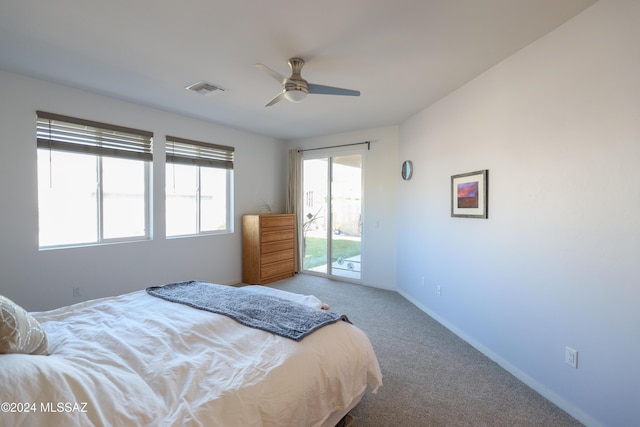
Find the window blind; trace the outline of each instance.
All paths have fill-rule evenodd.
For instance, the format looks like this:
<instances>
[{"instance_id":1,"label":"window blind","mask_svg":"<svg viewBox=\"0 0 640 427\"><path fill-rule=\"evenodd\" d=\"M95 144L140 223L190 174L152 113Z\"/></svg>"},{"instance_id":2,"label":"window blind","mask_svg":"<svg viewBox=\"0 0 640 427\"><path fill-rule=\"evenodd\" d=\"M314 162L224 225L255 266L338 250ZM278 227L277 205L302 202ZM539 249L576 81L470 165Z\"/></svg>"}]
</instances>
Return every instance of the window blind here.
<instances>
[{"instance_id":1,"label":"window blind","mask_svg":"<svg viewBox=\"0 0 640 427\"><path fill-rule=\"evenodd\" d=\"M166 162L193 165L226 169L233 169L234 163L234 147L220 145L190 140L182 138L166 135Z\"/></svg>"},{"instance_id":2,"label":"window blind","mask_svg":"<svg viewBox=\"0 0 640 427\"><path fill-rule=\"evenodd\" d=\"M37 148L83 153L122 158L127 158L152 161L152 143L153 133L146 131L70 117L52 113L37 111Z\"/></svg>"}]
</instances>

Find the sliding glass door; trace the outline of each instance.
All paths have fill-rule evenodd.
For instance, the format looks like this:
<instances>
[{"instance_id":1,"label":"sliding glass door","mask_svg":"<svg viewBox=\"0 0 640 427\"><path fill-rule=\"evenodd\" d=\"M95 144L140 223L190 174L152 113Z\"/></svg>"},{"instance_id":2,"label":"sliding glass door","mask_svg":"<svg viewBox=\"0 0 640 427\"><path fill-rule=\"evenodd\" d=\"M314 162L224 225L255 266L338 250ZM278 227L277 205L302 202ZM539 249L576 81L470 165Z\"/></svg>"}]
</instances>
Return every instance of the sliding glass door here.
<instances>
[{"instance_id":1,"label":"sliding glass door","mask_svg":"<svg viewBox=\"0 0 640 427\"><path fill-rule=\"evenodd\" d=\"M303 270L353 280L361 280L362 226L362 153L308 158L303 159L303 190L304 216L303 221L304 249Z\"/></svg>"}]
</instances>

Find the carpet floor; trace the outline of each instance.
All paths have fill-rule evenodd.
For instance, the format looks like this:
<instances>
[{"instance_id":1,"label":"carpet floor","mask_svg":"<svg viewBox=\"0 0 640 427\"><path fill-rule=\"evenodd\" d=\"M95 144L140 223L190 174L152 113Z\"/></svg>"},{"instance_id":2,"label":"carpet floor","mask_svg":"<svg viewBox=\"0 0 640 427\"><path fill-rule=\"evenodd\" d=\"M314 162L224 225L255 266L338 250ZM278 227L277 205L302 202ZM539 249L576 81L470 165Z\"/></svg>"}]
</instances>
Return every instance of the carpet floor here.
<instances>
[{"instance_id":1,"label":"carpet floor","mask_svg":"<svg viewBox=\"0 0 640 427\"><path fill-rule=\"evenodd\" d=\"M345 315L369 336L379 361L383 375L383 385L376 394L367 392L358 406L351 411L350 427L415 426L489 426L493 427L532 426L550 427L577 426L583 425L506 371L416 307L396 292L336 281L305 274L300 275L271 284L275 288L298 293L315 295L329 305L332 311Z\"/></svg>"}]
</instances>

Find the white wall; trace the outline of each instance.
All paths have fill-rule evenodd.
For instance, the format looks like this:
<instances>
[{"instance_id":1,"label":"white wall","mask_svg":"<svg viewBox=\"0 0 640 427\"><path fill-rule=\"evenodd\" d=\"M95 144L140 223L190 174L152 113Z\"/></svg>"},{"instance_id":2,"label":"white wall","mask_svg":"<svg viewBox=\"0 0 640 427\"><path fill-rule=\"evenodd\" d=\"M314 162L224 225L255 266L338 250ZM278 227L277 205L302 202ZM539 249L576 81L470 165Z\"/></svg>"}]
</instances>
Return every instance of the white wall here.
<instances>
[{"instance_id":1,"label":"white wall","mask_svg":"<svg viewBox=\"0 0 640 427\"><path fill-rule=\"evenodd\" d=\"M292 141L288 142L290 148L307 149L370 141L370 150L366 151L366 145L358 148L364 150L363 172L364 196L363 221L362 283L369 286L396 290L396 245L397 227L396 220L397 210L396 206L398 185L397 178L400 174L400 165L398 161L398 126L384 127Z\"/></svg>"},{"instance_id":2,"label":"white wall","mask_svg":"<svg viewBox=\"0 0 640 427\"><path fill-rule=\"evenodd\" d=\"M400 130L400 158L414 160L414 180L400 184L399 205L398 286L401 293L587 425L639 426L640 370L637 358L640 353L640 187L638 177L640 159L640 3L636 0L601 0L580 15L401 125ZM489 220L450 218L450 175L489 168ZM564 363L565 345L579 350L579 366L577 370ZM436 285L442 286L442 296L436 294ZM426 287L419 285L422 276L426 277Z\"/></svg>"},{"instance_id":3,"label":"white wall","mask_svg":"<svg viewBox=\"0 0 640 427\"><path fill-rule=\"evenodd\" d=\"M241 214L257 212L266 201L276 210L284 209L286 181L286 151L284 142L269 138L65 87L0 71L0 145L2 152L0 159L0 292L32 311L43 310L92 298L123 293L153 285L182 280L197 279L228 284L241 282ZM35 110L40 110L147 130L154 132L154 169L153 211L154 217L152 241L44 251L38 251ZM166 240L164 229L164 158L162 149L165 134L235 146L235 232L231 234ZM72 298L73 286L80 286L82 294L81 298Z\"/></svg>"}]
</instances>

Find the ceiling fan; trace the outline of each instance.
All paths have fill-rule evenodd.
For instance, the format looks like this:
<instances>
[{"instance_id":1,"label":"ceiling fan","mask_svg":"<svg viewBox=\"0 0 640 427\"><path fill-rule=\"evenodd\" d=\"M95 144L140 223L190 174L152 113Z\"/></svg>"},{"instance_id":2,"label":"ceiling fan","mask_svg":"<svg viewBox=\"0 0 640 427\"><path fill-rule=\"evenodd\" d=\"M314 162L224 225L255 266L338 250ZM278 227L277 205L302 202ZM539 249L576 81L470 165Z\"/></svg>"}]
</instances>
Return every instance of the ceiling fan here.
<instances>
[{"instance_id":1,"label":"ceiling fan","mask_svg":"<svg viewBox=\"0 0 640 427\"><path fill-rule=\"evenodd\" d=\"M328 95L359 96L361 91L340 88L309 83L301 77L301 70L305 62L302 58L293 57L288 62L291 69L292 73L288 78L266 66L262 64L255 64L255 66L271 76L282 84L282 91L269 102L264 107L272 106L283 99L296 103L303 101L307 94L323 94Z\"/></svg>"}]
</instances>

